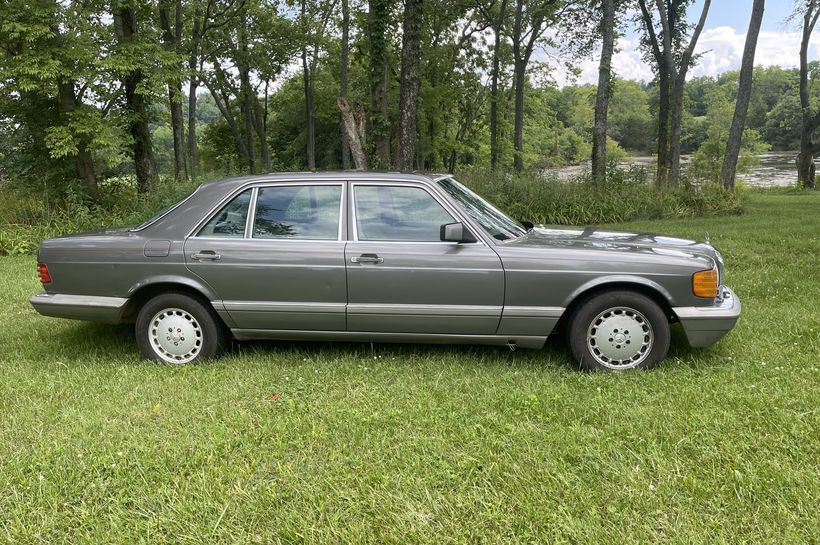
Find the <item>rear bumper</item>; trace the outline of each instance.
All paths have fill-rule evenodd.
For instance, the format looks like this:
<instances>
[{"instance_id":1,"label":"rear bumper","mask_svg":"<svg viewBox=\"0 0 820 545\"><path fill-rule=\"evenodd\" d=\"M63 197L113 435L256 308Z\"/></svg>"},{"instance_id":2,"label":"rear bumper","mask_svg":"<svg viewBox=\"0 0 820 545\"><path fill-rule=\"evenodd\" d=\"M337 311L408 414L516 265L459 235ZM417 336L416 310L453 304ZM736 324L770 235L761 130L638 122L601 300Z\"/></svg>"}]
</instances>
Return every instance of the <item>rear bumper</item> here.
<instances>
[{"instance_id":1,"label":"rear bumper","mask_svg":"<svg viewBox=\"0 0 820 545\"><path fill-rule=\"evenodd\" d=\"M694 347L705 347L714 344L733 328L739 317L741 310L741 305L737 296L731 289L724 287L724 296L720 306L700 307L676 307L672 309L683 327L690 345Z\"/></svg>"},{"instance_id":2,"label":"rear bumper","mask_svg":"<svg viewBox=\"0 0 820 545\"><path fill-rule=\"evenodd\" d=\"M108 323L120 323L127 300L123 298L79 295L49 294L44 292L30 298L30 302L37 312L46 316L75 319Z\"/></svg>"}]
</instances>

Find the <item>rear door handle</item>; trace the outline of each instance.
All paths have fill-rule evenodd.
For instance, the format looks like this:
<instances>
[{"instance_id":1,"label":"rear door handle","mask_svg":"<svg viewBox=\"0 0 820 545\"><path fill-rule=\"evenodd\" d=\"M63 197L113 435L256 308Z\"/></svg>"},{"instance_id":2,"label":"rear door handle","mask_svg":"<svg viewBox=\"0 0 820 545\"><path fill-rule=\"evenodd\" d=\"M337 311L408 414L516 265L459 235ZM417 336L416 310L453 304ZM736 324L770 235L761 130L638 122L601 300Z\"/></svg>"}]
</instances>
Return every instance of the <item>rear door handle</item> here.
<instances>
[{"instance_id":1,"label":"rear door handle","mask_svg":"<svg viewBox=\"0 0 820 545\"><path fill-rule=\"evenodd\" d=\"M201 252L195 253L191 255L191 258L196 261L207 260L217 261L221 259L221 255L214 252L206 250Z\"/></svg>"},{"instance_id":2,"label":"rear door handle","mask_svg":"<svg viewBox=\"0 0 820 545\"><path fill-rule=\"evenodd\" d=\"M357 257L351 257L350 261L353 263L368 263L379 264L384 262L384 259L375 254L363 254Z\"/></svg>"}]
</instances>

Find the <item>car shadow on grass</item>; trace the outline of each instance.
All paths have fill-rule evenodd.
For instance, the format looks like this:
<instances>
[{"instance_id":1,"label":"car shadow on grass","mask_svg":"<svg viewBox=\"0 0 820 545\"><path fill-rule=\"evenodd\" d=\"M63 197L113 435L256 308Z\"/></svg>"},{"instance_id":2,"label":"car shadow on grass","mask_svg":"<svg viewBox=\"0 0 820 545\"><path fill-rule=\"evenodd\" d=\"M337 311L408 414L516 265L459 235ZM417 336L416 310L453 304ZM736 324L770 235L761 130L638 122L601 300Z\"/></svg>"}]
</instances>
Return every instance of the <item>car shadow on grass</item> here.
<instances>
[{"instance_id":1,"label":"car shadow on grass","mask_svg":"<svg viewBox=\"0 0 820 545\"><path fill-rule=\"evenodd\" d=\"M578 365L571 357L563 335L550 335L542 349L517 349L513 351L506 346L451 344L379 343L328 341L233 341L223 355L233 363L246 357L272 359L282 364L289 362L298 363L305 359L335 360L342 359L362 360L396 358L395 364L400 365L417 360L446 360L452 363L464 362L475 365L543 367L552 370L578 370ZM133 325L127 324L112 325L87 322L72 322L51 335L44 349L49 353L59 353L61 360L69 359L88 362L90 355L102 361L122 361L150 363L141 357L134 339ZM690 348L680 327L673 327L670 347L666 362L660 368L669 368L670 359L677 364L692 359L692 355L702 351ZM697 358L699 366L709 358Z\"/></svg>"},{"instance_id":2,"label":"car shadow on grass","mask_svg":"<svg viewBox=\"0 0 820 545\"><path fill-rule=\"evenodd\" d=\"M466 363L471 365L512 366L533 366L550 368L555 370L568 367L572 365L560 342L554 341L550 338L543 349L517 349L513 351L505 346L458 344L434 344L326 341L282 341L260 340L233 342L226 355L232 358L242 358L246 356L272 358L279 356L289 356L285 359L297 362L307 359L332 360L344 359L368 361L374 359L383 360L387 359L396 365L411 364L415 361L445 361L449 363Z\"/></svg>"}]
</instances>

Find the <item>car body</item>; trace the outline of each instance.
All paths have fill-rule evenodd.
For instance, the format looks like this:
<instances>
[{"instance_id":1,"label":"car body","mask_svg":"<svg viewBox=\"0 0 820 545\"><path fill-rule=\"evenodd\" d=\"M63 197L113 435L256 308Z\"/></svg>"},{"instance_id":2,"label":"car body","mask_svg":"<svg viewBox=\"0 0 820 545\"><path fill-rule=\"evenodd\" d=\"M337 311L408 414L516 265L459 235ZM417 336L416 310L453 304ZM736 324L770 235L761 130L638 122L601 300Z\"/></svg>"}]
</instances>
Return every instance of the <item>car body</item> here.
<instances>
[{"instance_id":1,"label":"car body","mask_svg":"<svg viewBox=\"0 0 820 545\"><path fill-rule=\"evenodd\" d=\"M338 340L399 342L496 344L539 349L559 325L579 337L572 354L587 368L620 369L647 367L661 361L668 347L668 323L680 322L691 345L699 348L716 342L733 327L740 313L739 299L723 282L723 259L709 243L641 233L625 233L591 228L537 227L526 229L447 175L341 172L337 173L288 173L236 178L204 184L183 201L136 228L111 229L44 240L39 249L38 264L45 291L30 298L35 309L42 315L114 323L137 322L137 339L146 356L162 361L185 363L216 354L227 339ZM615 293L615 301L589 319L601 325L575 323ZM641 352L619 360L629 338L644 345ZM145 307L168 293L177 297L155 308L149 317ZM208 346L203 320L219 337L218 346ZM190 346L192 335L199 335L199 346ZM194 313L187 305L190 299L199 305ZM180 355L181 346L193 349ZM188 341L178 340L188 331Z\"/></svg>"}]
</instances>

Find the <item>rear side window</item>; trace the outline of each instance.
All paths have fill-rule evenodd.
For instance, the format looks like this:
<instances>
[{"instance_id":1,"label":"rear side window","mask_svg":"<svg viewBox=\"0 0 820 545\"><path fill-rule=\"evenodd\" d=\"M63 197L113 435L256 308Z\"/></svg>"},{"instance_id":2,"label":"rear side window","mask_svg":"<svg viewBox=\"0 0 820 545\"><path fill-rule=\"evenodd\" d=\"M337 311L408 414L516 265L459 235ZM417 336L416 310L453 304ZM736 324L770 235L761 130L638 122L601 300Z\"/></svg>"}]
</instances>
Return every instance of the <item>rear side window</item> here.
<instances>
[{"instance_id":1,"label":"rear side window","mask_svg":"<svg viewBox=\"0 0 820 545\"><path fill-rule=\"evenodd\" d=\"M339 231L342 185L301 185L299 186L273 186L260 188L257 196L252 237L259 239L289 239L338 240Z\"/></svg>"},{"instance_id":2,"label":"rear side window","mask_svg":"<svg viewBox=\"0 0 820 545\"><path fill-rule=\"evenodd\" d=\"M200 230L197 236L214 237L225 237L240 238L244 237L252 190L249 189L237 196L226 205Z\"/></svg>"},{"instance_id":3,"label":"rear side window","mask_svg":"<svg viewBox=\"0 0 820 545\"><path fill-rule=\"evenodd\" d=\"M455 222L453 218L432 195L420 187L404 186L372 186L362 185L354 188L356 222L358 241L387 241L432 242L440 241L440 225Z\"/></svg>"}]
</instances>

